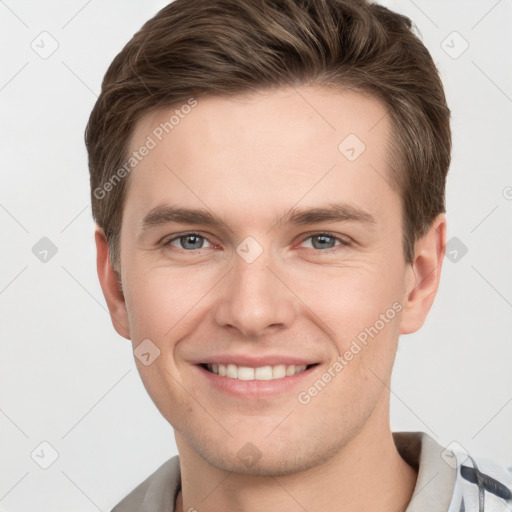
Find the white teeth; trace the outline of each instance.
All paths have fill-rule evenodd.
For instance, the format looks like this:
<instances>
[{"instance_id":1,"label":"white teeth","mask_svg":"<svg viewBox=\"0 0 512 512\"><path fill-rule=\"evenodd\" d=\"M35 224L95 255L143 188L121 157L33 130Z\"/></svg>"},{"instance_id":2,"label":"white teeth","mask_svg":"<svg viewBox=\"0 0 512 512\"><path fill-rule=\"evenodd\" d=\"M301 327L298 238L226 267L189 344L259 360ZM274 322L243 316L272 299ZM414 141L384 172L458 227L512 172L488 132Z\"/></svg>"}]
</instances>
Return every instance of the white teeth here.
<instances>
[{"instance_id":1,"label":"white teeth","mask_svg":"<svg viewBox=\"0 0 512 512\"><path fill-rule=\"evenodd\" d=\"M280 378L284 378L286 375L286 365L277 365L272 367L272 377L275 379Z\"/></svg>"},{"instance_id":2,"label":"white teeth","mask_svg":"<svg viewBox=\"0 0 512 512\"><path fill-rule=\"evenodd\" d=\"M259 367L254 370L254 378L257 380L272 380L273 376L273 373L272 366L265 366L263 367Z\"/></svg>"},{"instance_id":3,"label":"white teeth","mask_svg":"<svg viewBox=\"0 0 512 512\"><path fill-rule=\"evenodd\" d=\"M232 364L228 364L226 370L226 377L230 378L234 378L234 379L238 378L238 368L236 365Z\"/></svg>"},{"instance_id":4,"label":"white teeth","mask_svg":"<svg viewBox=\"0 0 512 512\"><path fill-rule=\"evenodd\" d=\"M271 366L269 365L255 368L242 366L238 366L233 364L226 364L228 365L213 363L215 364L207 364L207 369L213 373L217 374L222 377L248 381L257 380L273 380L295 375L306 370L307 365L285 365L283 364Z\"/></svg>"},{"instance_id":5,"label":"white teeth","mask_svg":"<svg viewBox=\"0 0 512 512\"><path fill-rule=\"evenodd\" d=\"M240 380L254 380L255 376L255 372L254 368L240 366L239 368L238 366L238 371L237 378Z\"/></svg>"}]
</instances>

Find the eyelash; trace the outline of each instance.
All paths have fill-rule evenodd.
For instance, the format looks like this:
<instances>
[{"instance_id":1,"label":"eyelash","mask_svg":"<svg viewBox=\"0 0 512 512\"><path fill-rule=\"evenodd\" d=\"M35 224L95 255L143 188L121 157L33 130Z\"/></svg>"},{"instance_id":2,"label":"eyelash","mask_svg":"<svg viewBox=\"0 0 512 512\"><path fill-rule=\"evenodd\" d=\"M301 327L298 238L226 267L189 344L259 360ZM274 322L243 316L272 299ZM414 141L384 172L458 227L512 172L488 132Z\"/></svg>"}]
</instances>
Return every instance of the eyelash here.
<instances>
[{"instance_id":1,"label":"eyelash","mask_svg":"<svg viewBox=\"0 0 512 512\"><path fill-rule=\"evenodd\" d=\"M326 249L318 249L312 248L315 252L330 253L340 248L350 246L351 242L342 239L329 232L316 232L311 234L310 234L301 240L301 244L310 239L321 236L332 238L339 243L337 246ZM186 232L173 237L160 245L165 248L173 247L175 249L192 254L203 249L204 248L189 250L181 248L175 248L171 244L172 242L188 236L195 236L204 239L214 247L216 245L209 241L207 237L195 232Z\"/></svg>"}]
</instances>

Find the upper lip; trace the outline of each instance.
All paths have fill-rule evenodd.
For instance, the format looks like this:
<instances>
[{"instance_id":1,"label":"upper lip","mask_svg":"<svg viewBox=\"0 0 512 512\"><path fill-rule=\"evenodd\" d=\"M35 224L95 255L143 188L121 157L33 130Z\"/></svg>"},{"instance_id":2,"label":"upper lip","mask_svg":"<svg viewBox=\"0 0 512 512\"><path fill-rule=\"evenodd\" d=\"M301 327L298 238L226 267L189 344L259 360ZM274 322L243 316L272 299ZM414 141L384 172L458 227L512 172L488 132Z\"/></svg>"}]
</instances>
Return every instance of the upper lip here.
<instances>
[{"instance_id":1,"label":"upper lip","mask_svg":"<svg viewBox=\"0 0 512 512\"><path fill-rule=\"evenodd\" d=\"M295 366L308 365L318 363L318 361L309 358L307 359L294 356L284 355L266 355L256 356L227 354L225 355L220 355L210 356L196 362L196 364L233 364L238 366L253 367L274 366L282 364L287 365L297 365Z\"/></svg>"}]
</instances>

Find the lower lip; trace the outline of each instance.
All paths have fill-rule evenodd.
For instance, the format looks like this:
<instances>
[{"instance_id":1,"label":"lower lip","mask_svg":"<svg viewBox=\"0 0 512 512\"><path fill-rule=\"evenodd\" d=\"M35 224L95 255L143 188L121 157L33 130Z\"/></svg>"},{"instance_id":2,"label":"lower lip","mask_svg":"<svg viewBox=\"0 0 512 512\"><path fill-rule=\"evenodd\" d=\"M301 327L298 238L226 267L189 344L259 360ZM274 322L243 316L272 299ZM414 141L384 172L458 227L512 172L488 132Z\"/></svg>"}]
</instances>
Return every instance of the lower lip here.
<instances>
[{"instance_id":1,"label":"lower lip","mask_svg":"<svg viewBox=\"0 0 512 512\"><path fill-rule=\"evenodd\" d=\"M201 366L196 366L202 375L207 378L210 384L216 388L222 391L237 397L261 399L266 398L285 393L303 382L305 378L309 378L319 365L311 367L300 373L292 376L269 380L255 380L247 381L226 377L210 372Z\"/></svg>"}]
</instances>

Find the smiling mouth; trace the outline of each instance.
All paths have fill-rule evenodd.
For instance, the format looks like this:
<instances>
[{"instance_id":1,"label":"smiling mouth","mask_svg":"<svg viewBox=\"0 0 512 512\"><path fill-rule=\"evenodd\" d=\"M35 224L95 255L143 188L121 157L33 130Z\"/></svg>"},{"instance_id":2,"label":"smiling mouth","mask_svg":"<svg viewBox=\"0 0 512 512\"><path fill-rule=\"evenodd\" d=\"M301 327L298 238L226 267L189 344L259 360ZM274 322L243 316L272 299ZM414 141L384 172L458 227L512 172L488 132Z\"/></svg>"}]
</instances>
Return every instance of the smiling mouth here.
<instances>
[{"instance_id":1,"label":"smiling mouth","mask_svg":"<svg viewBox=\"0 0 512 512\"><path fill-rule=\"evenodd\" d=\"M316 366L316 364L304 365L287 365L283 364L270 366L270 365L255 368L244 366L240 366L233 364L224 364L211 363L199 365L209 372L230 379L234 379L246 381L261 380L275 380L293 376L304 372L310 368Z\"/></svg>"}]
</instances>

